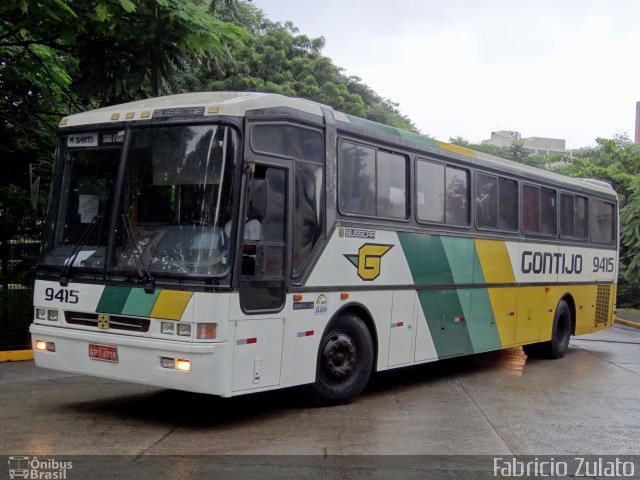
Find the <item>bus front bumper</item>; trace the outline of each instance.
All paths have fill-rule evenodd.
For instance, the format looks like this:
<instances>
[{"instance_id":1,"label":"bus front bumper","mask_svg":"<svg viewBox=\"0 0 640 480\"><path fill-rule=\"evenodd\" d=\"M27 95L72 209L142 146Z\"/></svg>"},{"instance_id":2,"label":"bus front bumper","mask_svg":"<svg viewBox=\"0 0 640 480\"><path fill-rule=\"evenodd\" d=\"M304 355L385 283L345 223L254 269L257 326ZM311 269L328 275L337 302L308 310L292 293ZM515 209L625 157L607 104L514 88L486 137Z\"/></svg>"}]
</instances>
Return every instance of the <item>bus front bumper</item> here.
<instances>
[{"instance_id":1,"label":"bus front bumper","mask_svg":"<svg viewBox=\"0 0 640 480\"><path fill-rule=\"evenodd\" d=\"M104 333L88 332L59 327L31 324L30 329L35 363L40 367L55 370L173 389L224 396L230 396L231 374L231 366L228 342L214 343L195 343ZM190 369L186 371L166 367L172 363L166 359L185 360L189 362ZM109 351L103 360L90 357L90 347L95 352L96 348ZM55 351L40 350L36 349L36 342L55 343Z\"/></svg>"}]
</instances>

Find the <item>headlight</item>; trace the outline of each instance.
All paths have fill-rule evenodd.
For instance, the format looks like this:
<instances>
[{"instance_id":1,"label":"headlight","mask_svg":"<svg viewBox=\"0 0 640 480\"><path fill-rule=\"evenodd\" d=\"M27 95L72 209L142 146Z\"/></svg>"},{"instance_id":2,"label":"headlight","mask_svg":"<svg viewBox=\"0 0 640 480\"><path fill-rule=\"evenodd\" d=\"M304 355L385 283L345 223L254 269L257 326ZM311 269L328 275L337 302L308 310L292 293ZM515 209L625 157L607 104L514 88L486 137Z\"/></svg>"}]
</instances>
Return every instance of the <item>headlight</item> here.
<instances>
[{"instance_id":1,"label":"headlight","mask_svg":"<svg viewBox=\"0 0 640 480\"><path fill-rule=\"evenodd\" d=\"M161 322L161 333L164 334L168 334L173 335L174 333L175 326L174 322Z\"/></svg>"},{"instance_id":2,"label":"headlight","mask_svg":"<svg viewBox=\"0 0 640 480\"><path fill-rule=\"evenodd\" d=\"M58 321L58 312L57 310L53 310L49 309L51 310L47 310L47 320L52 321Z\"/></svg>"},{"instance_id":3,"label":"headlight","mask_svg":"<svg viewBox=\"0 0 640 480\"><path fill-rule=\"evenodd\" d=\"M177 334L181 336L191 336L191 325L189 324L183 324L179 323L177 329Z\"/></svg>"},{"instance_id":4,"label":"headlight","mask_svg":"<svg viewBox=\"0 0 640 480\"><path fill-rule=\"evenodd\" d=\"M47 314L46 309L42 308L36 308L35 311L35 315L37 320L46 320L47 316Z\"/></svg>"}]
</instances>

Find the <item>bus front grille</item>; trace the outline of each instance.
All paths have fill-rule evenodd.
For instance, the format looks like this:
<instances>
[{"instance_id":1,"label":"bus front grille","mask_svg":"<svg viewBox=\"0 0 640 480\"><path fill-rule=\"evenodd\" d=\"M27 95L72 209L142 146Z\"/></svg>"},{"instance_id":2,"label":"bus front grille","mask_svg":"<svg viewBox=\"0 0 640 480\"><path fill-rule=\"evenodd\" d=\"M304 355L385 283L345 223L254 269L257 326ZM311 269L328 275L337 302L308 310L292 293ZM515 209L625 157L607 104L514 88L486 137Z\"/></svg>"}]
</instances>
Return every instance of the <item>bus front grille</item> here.
<instances>
[{"instance_id":1,"label":"bus front grille","mask_svg":"<svg viewBox=\"0 0 640 480\"><path fill-rule=\"evenodd\" d=\"M150 320L146 319L113 315L103 315L95 313L76 312L70 311L65 311L65 319L67 324L94 327L104 330L117 330L132 331L144 333L149 332Z\"/></svg>"}]
</instances>

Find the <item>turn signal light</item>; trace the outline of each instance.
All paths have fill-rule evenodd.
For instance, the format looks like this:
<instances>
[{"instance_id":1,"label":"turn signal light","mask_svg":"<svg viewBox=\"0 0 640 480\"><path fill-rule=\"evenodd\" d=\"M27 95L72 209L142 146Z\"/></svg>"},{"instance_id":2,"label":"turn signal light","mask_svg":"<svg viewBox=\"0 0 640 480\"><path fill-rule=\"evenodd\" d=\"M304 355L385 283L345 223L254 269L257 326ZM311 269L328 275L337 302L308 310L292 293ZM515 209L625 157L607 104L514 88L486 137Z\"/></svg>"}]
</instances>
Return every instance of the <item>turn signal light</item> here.
<instances>
[{"instance_id":1,"label":"turn signal light","mask_svg":"<svg viewBox=\"0 0 640 480\"><path fill-rule=\"evenodd\" d=\"M216 329L217 325L214 323L197 323L197 339L216 339Z\"/></svg>"}]
</instances>

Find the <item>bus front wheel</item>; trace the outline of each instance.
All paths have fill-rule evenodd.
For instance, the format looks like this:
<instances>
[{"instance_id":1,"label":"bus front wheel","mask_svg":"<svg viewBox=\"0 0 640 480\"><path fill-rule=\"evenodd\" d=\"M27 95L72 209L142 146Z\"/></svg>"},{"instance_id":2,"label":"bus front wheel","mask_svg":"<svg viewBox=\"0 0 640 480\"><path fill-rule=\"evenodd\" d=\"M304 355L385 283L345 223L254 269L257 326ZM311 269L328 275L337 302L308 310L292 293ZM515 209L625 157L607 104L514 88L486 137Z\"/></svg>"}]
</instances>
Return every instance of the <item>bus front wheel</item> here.
<instances>
[{"instance_id":1,"label":"bus front wheel","mask_svg":"<svg viewBox=\"0 0 640 480\"><path fill-rule=\"evenodd\" d=\"M568 349L572 328L572 316L571 311L567 303L562 299L558 304L553 320L551 340L544 342L522 346L527 356L540 358L557 359L564 357Z\"/></svg>"},{"instance_id":2,"label":"bus front wheel","mask_svg":"<svg viewBox=\"0 0 640 480\"><path fill-rule=\"evenodd\" d=\"M308 390L313 400L320 405L336 405L348 403L361 393L368 381L373 369L374 355L373 343L369 332L365 324L358 316L348 313L342 313L323 336L319 348L316 372L316 381L308 386Z\"/></svg>"}]
</instances>

